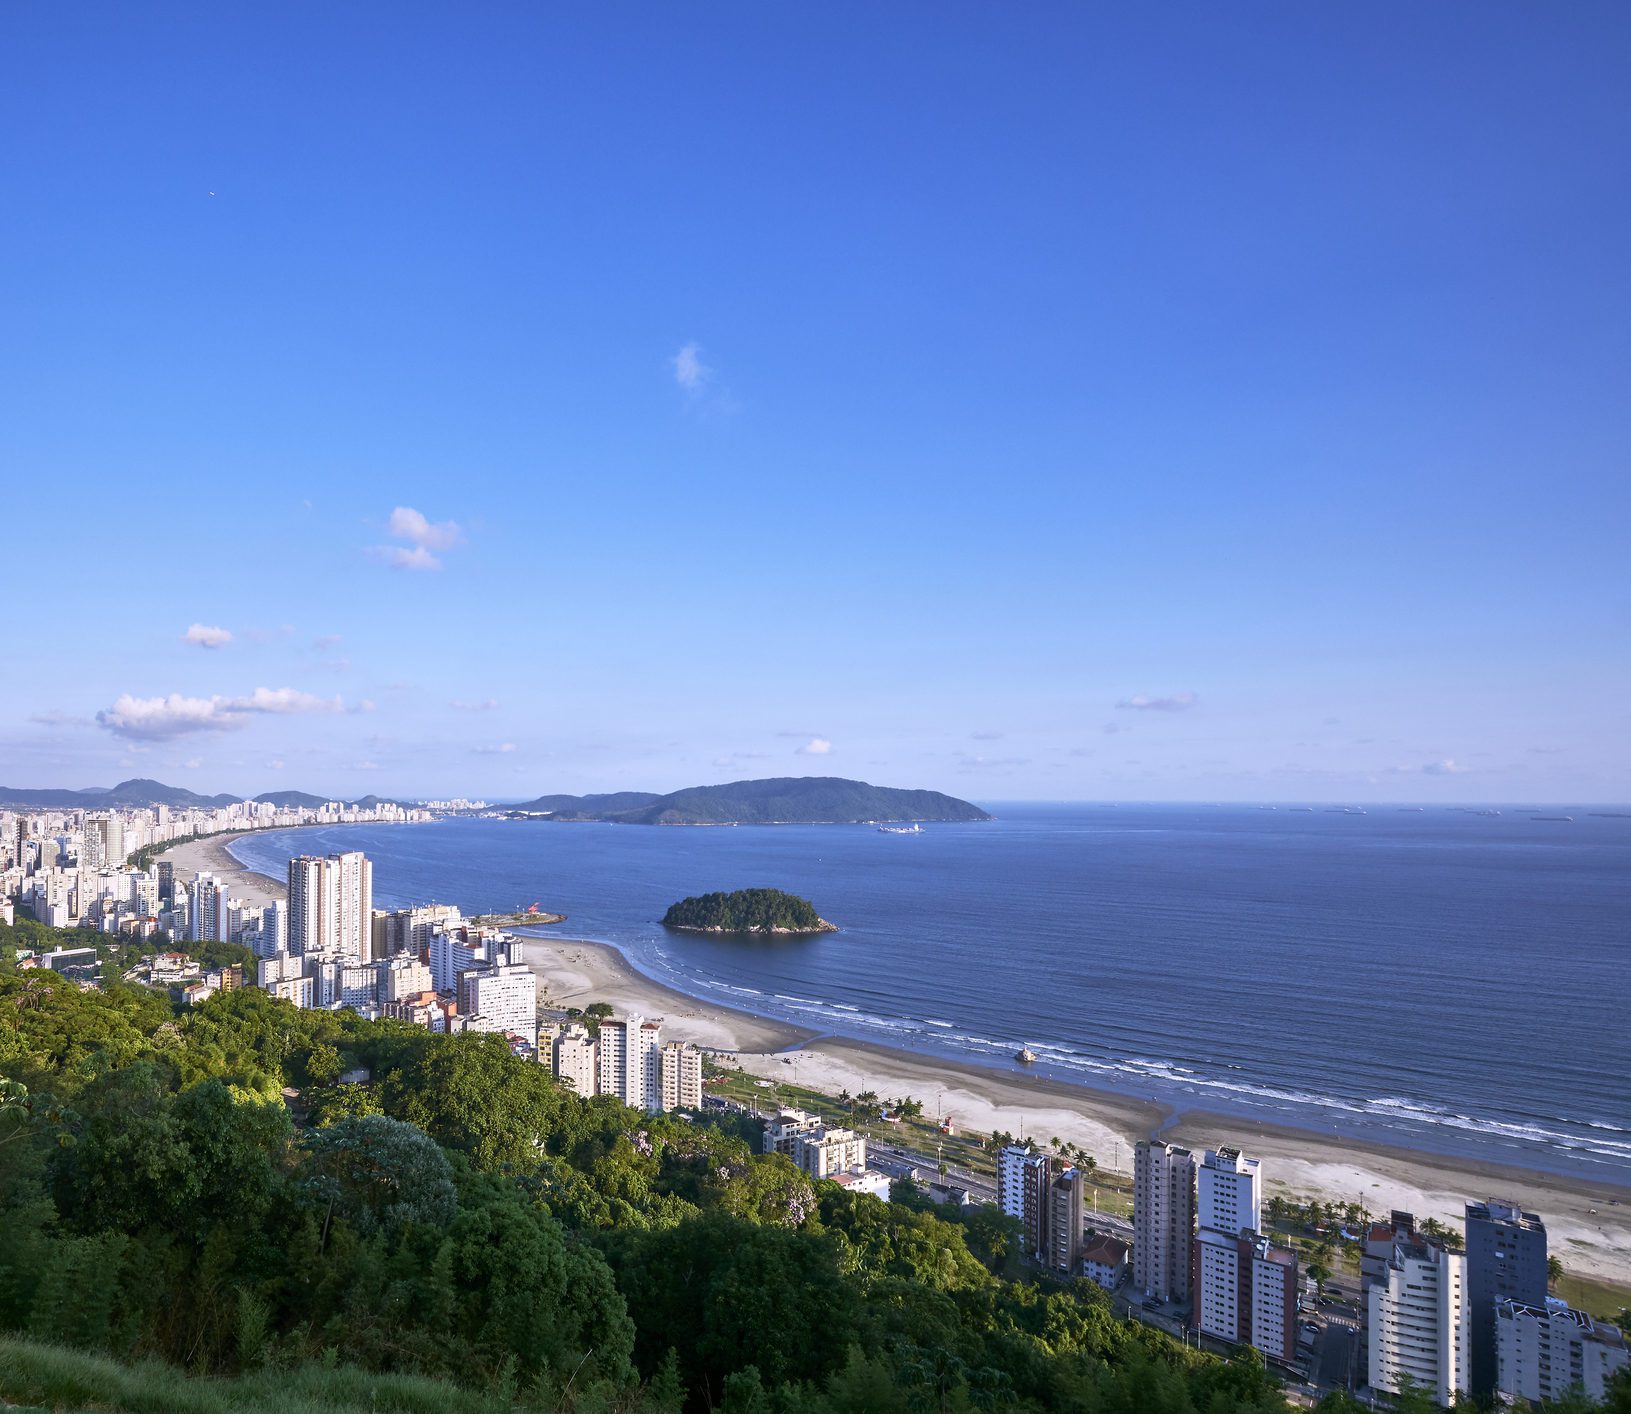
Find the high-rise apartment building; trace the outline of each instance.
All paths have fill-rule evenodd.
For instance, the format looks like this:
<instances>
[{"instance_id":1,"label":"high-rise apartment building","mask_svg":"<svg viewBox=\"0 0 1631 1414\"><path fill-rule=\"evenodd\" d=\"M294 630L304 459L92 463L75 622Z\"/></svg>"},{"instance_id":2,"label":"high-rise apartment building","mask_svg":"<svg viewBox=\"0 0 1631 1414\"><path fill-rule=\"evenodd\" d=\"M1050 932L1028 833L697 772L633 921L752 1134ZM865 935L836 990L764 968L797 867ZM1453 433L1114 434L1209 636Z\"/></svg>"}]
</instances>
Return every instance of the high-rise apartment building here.
<instances>
[{"instance_id":1,"label":"high-rise apartment building","mask_svg":"<svg viewBox=\"0 0 1631 1414\"><path fill-rule=\"evenodd\" d=\"M518 1036L534 1047L537 1041L537 979L529 968L501 965L467 972L460 979L460 1011L473 1022L481 1018L480 1028Z\"/></svg>"},{"instance_id":2,"label":"high-rise apartment building","mask_svg":"<svg viewBox=\"0 0 1631 1414\"><path fill-rule=\"evenodd\" d=\"M1045 1264L1056 1273L1068 1277L1076 1274L1081 1255L1083 1226L1083 1174L1079 1168L1072 1166L1056 1171L1051 1180L1047 1197Z\"/></svg>"},{"instance_id":3,"label":"high-rise apartment building","mask_svg":"<svg viewBox=\"0 0 1631 1414\"><path fill-rule=\"evenodd\" d=\"M188 885L189 911L189 940L194 941L222 941L227 936L224 930L228 923L226 890L224 885L210 873L202 872Z\"/></svg>"},{"instance_id":4,"label":"high-rise apartment building","mask_svg":"<svg viewBox=\"0 0 1631 1414\"><path fill-rule=\"evenodd\" d=\"M1206 1152L1197 1172L1197 1229L1192 1243L1191 1286L1193 1301L1192 1323L1205 1334L1234 1343L1250 1343L1254 1252L1260 1219L1261 1177L1258 1161L1244 1157L1237 1149L1224 1147Z\"/></svg>"},{"instance_id":5,"label":"high-rise apartment building","mask_svg":"<svg viewBox=\"0 0 1631 1414\"><path fill-rule=\"evenodd\" d=\"M290 860L288 878L289 949L296 953L316 953L358 961L369 959L372 927L372 864L362 852L349 852L322 857L302 856Z\"/></svg>"},{"instance_id":6,"label":"high-rise apartment building","mask_svg":"<svg viewBox=\"0 0 1631 1414\"><path fill-rule=\"evenodd\" d=\"M1570 1308L1567 1303L1551 1297L1539 1306L1506 1299L1497 1303L1495 1317L1497 1365L1496 1391L1506 1400L1524 1399L1532 1404L1561 1400L1573 1390L1595 1403L1602 1403L1614 1373L1631 1363L1624 1335L1616 1328Z\"/></svg>"},{"instance_id":7,"label":"high-rise apartment building","mask_svg":"<svg viewBox=\"0 0 1631 1414\"><path fill-rule=\"evenodd\" d=\"M1024 1250L1029 1259L1040 1262L1046 1261L1048 1242L1048 1206L1053 1164L1048 1156L1034 1151L1022 1144L1008 1145L999 1152L997 1166L998 1199L1003 1212L1021 1221Z\"/></svg>"},{"instance_id":8,"label":"high-rise apartment building","mask_svg":"<svg viewBox=\"0 0 1631 1414\"><path fill-rule=\"evenodd\" d=\"M608 1018L601 1021L598 1030L598 1064L597 1093L614 1095L626 1105L639 1109L645 1108L646 1083L645 1076L645 1054L641 1042L642 1017L630 1016L625 1018Z\"/></svg>"},{"instance_id":9,"label":"high-rise apartment building","mask_svg":"<svg viewBox=\"0 0 1631 1414\"><path fill-rule=\"evenodd\" d=\"M1157 1142L1139 1142L1134 1151L1134 1221L1133 1278L1136 1288L1163 1302L1185 1302L1190 1296L1191 1246L1195 1216L1195 1162L1190 1150Z\"/></svg>"},{"instance_id":10,"label":"high-rise apartment building","mask_svg":"<svg viewBox=\"0 0 1631 1414\"><path fill-rule=\"evenodd\" d=\"M573 1023L566 1026L554 1040L552 1048L552 1071L557 1080L570 1085L574 1092L581 1097L591 1097L597 1093L597 1041L582 1024Z\"/></svg>"},{"instance_id":11,"label":"high-rise apartment building","mask_svg":"<svg viewBox=\"0 0 1631 1414\"><path fill-rule=\"evenodd\" d=\"M867 1156L866 1138L849 1129L823 1126L797 1139L792 1157L795 1163L814 1179L823 1179L855 1169L865 1169Z\"/></svg>"},{"instance_id":12,"label":"high-rise apartment building","mask_svg":"<svg viewBox=\"0 0 1631 1414\"><path fill-rule=\"evenodd\" d=\"M1466 1257L1417 1232L1395 1232L1384 1262L1374 1276L1366 1294L1366 1335L1368 1343L1368 1382L1373 1390L1394 1393L1405 1379L1425 1389L1436 1402L1449 1408L1457 1392L1465 1392L1469 1385L1469 1325L1465 1294Z\"/></svg>"},{"instance_id":13,"label":"high-rise apartment building","mask_svg":"<svg viewBox=\"0 0 1631 1414\"><path fill-rule=\"evenodd\" d=\"M1294 1251L1274 1245L1268 1237L1249 1233L1242 1238L1250 1275L1250 1310L1241 1327L1241 1339L1272 1359L1290 1364L1296 1357L1298 1260Z\"/></svg>"},{"instance_id":14,"label":"high-rise apartment building","mask_svg":"<svg viewBox=\"0 0 1631 1414\"><path fill-rule=\"evenodd\" d=\"M702 1077L701 1054L694 1046L675 1041L662 1044L660 1060L662 1092L661 1107L664 1111L684 1109L697 1110L702 1107Z\"/></svg>"},{"instance_id":15,"label":"high-rise apartment building","mask_svg":"<svg viewBox=\"0 0 1631 1414\"><path fill-rule=\"evenodd\" d=\"M1523 1211L1515 1204L1490 1200L1484 1203L1468 1203L1465 1210L1466 1297L1470 1327L1470 1391L1476 1397L1494 1393L1498 1374L1496 1309L1503 1300L1512 1300L1532 1308L1543 1308L1547 1300L1547 1235L1540 1217Z\"/></svg>"},{"instance_id":16,"label":"high-rise apartment building","mask_svg":"<svg viewBox=\"0 0 1631 1414\"><path fill-rule=\"evenodd\" d=\"M457 929L463 920L459 908L454 905L432 904L390 911L375 910L371 925L372 938L371 953L374 961L406 953L421 954L428 949L432 935L440 927L443 931Z\"/></svg>"},{"instance_id":17,"label":"high-rise apartment building","mask_svg":"<svg viewBox=\"0 0 1631 1414\"><path fill-rule=\"evenodd\" d=\"M641 1099L634 1103L649 1113L662 1110L662 1089L661 1056L662 1041L660 1024L654 1021L643 1021L635 1034L635 1041L640 1051L641 1087L640 1091Z\"/></svg>"},{"instance_id":18,"label":"high-rise apartment building","mask_svg":"<svg viewBox=\"0 0 1631 1414\"><path fill-rule=\"evenodd\" d=\"M799 1140L821 1128L821 1121L818 1116L794 1109L784 1109L774 1118L766 1122L762 1138L762 1149L764 1153L781 1153L791 1158L795 1154Z\"/></svg>"}]
</instances>

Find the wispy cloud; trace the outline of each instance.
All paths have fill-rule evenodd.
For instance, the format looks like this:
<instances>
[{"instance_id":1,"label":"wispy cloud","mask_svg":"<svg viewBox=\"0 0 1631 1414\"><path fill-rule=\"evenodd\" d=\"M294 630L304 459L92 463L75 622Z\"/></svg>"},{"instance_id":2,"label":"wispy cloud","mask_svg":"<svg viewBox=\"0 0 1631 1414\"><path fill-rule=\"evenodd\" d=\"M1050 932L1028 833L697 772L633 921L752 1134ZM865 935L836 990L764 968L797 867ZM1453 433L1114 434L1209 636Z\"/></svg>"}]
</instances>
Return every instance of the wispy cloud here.
<instances>
[{"instance_id":1,"label":"wispy cloud","mask_svg":"<svg viewBox=\"0 0 1631 1414\"><path fill-rule=\"evenodd\" d=\"M195 622L186 631L182 637L185 642L197 645L208 650L219 650L233 641L233 634L223 627L211 626Z\"/></svg>"},{"instance_id":2,"label":"wispy cloud","mask_svg":"<svg viewBox=\"0 0 1631 1414\"><path fill-rule=\"evenodd\" d=\"M768 753L756 752L736 752L714 758L712 763L715 768L724 769L733 767L742 762L769 759Z\"/></svg>"},{"instance_id":3,"label":"wispy cloud","mask_svg":"<svg viewBox=\"0 0 1631 1414\"><path fill-rule=\"evenodd\" d=\"M675 383L690 396L698 395L707 387L714 377L714 370L702 361L700 345L693 341L687 341L670 360Z\"/></svg>"},{"instance_id":4,"label":"wispy cloud","mask_svg":"<svg viewBox=\"0 0 1631 1414\"><path fill-rule=\"evenodd\" d=\"M994 758L977 755L961 755L956 768L961 771L1006 770L1021 767L1029 764L1029 758L1014 757Z\"/></svg>"},{"instance_id":5,"label":"wispy cloud","mask_svg":"<svg viewBox=\"0 0 1631 1414\"><path fill-rule=\"evenodd\" d=\"M90 725L90 718L71 715L55 709L47 711L30 714L28 721L35 724L49 727L82 726Z\"/></svg>"},{"instance_id":6,"label":"wispy cloud","mask_svg":"<svg viewBox=\"0 0 1631 1414\"><path fill-rule=\"evenodd\" d=\"M187 697L176 692L163 697L141 698L124 693L108 708L97 713L96 721L111 733L128 740L162 740L196 733L230 730L244 726L256 716L344 712L341 698L326 699L292 688L261 688L246 696Z\"/></svg>"},{"instance_id":7,"label":"wispy cloud","mask_svg":"<svg viewBox=\"0 0 1631 1414\"><path fill-rule=\"evenodd\" d=\"M1423 764L1420 768L1421 773L1436 776L1462 774L1471 769L1458 764L1455 760L1447 758Z\"/></svg>"},{"instance_id":8,"label":"wispy cloud","mask_svg":"<svg viewBox=\"0 0 1631 1414\"><path fill-rule=\"evenodd\" d=\"M448 703L451 709L466 712L483 712L496 710L500 704L495 700L490 698L481 700L455 700Z\"/></svg>"},{"instance_id":9,"label":"wispy cloud","mask_svg":"<svg viewBox=\"0 0 1631 1414\"><path fill-rule=\"evenodd\" d=\"M326 652L338 646L343 640L342 635L335 633L319 635L313 642L313 646L320 651Z\"/></svg>"},{"instance_id":10,"label":"wispy cloud","mask_svg":"<svg viewBox=\"0 0 1631 1414\"><path fill-rule=\"evenodd\" d=\"M796 749L795 754L810 756L824 756L830 754L833 749L833 743L829 740L815 735L804 745Z\"/></svg>"},{"instance_id":11,"label":"wispy cloud","mask_svg":"<svg viewBox=\"0 0 1631 1414\"><path fill-rule=\"evenodd\" d=\"M473 754L492 755L513 754L517 749L513 742L504 742L499 744L479 745L472 748Z\"/></svg>"},{"instance_id":12,"label":"wispy cloud","mask_svg":"<svg viewBox=\"0 0 1631 1414\"><path fill-rule=\"evenodd\" d=\"M1164 697L1139 694L1119 700L1116 704L1117 709L1129 710L1171 712L1188 710L1198 704L1198 694L1191 692L1181 692Z\"/></svg>"},{"instance_id":13,"label":"wispy cloud","mask_svg":"<svg viewBox=\"0 0 1631 1414\"><path fill-rule=\"evenodd\" d=\"M387 524L387 532L391 538L405 543L397 545L377 545L366 548L369 555L393 568L408 571L434 571L443 567L437 553L444 553L464 542L464 533L455 521L432 522L416 508L397 506L392 512Z\"/></svg>"},{"instance_id":14,"label":"wispy cloud","mask_svg":"<svg viewBox=\"0 0 1631 1414\"><path fill-rule=\"evenodd\" d=\"M977 731L970 734L970 739L976 741L996 741L1004 739L1004 733L995 731Z\"/></svg>"},{"instance_id":15,"label":"wispy cloud","mask_svg":"<svg viewBox=\"0 0 1631 1414\"><path fill-rule=\"evenodd\" d=\"M295 632L294 626L290 624L284 624L272 629L254 627L243 630L243 636L253 642L260 644L271 642L280 639L287 639L293 636Z\"/></svg>"}]
</instances>

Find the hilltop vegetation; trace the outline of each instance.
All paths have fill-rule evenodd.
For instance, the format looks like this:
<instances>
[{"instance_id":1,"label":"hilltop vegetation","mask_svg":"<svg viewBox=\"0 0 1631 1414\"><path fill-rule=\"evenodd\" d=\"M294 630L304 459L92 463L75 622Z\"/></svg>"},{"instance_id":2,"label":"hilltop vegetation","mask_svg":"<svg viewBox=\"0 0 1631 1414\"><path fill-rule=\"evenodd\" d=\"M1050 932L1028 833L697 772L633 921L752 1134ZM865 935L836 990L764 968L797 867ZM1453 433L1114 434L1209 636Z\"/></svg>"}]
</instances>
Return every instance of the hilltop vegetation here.
<instances>
[{"instance_id":1,"label":"hilltop vegetation","mask_svg":"<svg viewBox=\"0 0 1631 1414\"><path fill-rule=\"evenodd\" d=\"M971 803L934 791L887 788L841 778L808 778L776 778L690 788L657 797L631 791L611 796L546 796L513 809L518 813L548 813L554 820L670 825L704 825L818 823L823 824L909 821L984 821L992 817Z\"/></svg>"},{"instance_id":2,"label":"hilltop vegetation","mask_svg":"<svg viewBox=\"0 0 1631 1414\"><path fill-rule=\"evenodd\" d=\"M670 906L662 921L664 926L681 930L743 933L810 933L836 931L835 926L821 918L810 901L774 889L756 888L723 893L717 892L687 898Z\"/></svg>"},{"instance_id":3,"label":"hilltop vegetation","mask_svg":"<svg viewBox=\"0 0 1631 1414\"><path fill-rule=\"evenodd\" d=\"M80 1367L17 1343L0 1347L0 1397L16 1402L131 1410L512 1408L583 1414L884 1414L975 1409L1034 1414L1234 1414L1285 1409L1280 1394L1256 1358L1217 1359L1115 1316L1097 1287L1011 1282L998 1277L1018 1242L1016 1226L991 1209L934 1209L908 1184L893 1205L811 1180L782 1156L759 1154L749 1122L730 1115L645 1116L608 1098L580 1099L490 1035L443 1036L346 1012L301 1011L253 989L223 994L188 1012L159 994L116 985L83 992L57 975L9 970L14 931L0 926L0 1331L110 1356L129 1370ZM408 1379L444 1381L465 1393L436 1406ZM214 1379L162 1382L153 1359ZM368 1084L336 1083L353 1066L368 1069Z\"/></svg>"}]
</instances>

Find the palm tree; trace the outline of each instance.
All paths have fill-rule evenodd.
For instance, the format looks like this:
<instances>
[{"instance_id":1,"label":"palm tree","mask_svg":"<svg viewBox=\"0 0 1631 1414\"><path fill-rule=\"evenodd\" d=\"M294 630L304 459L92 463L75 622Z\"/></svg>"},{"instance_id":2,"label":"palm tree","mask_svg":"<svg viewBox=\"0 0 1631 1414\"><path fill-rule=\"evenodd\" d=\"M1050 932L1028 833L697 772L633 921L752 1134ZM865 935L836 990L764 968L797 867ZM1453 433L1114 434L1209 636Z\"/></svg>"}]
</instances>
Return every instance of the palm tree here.
<instances>
[{"instance_id":1,"label":"palm tree","mask_svg":"<svg viewBox=\"0 0 1631 1414\"><path fill-rule=\"evenodd\" d=\"M1547 1264L1548 1287L1554 1291L1564 1276L1564 1268L1560 1258L1554 1254L1548 1257Z\"/></svg>"},{"instance_id":2,"label":"palm tree","mask_svg":"<svg viewBox=\"0 0 1631 1414\"><path fill-rule=\"evenodd\" d=\"M1307 1271L1307 1276L1315 1282L1318 1295L1323 1296L1326 1282L1330 1280L1332 1273L1329 1267L1322 1262L1317 1261L1309 1264Z\"/></svg>"}]
</instances>

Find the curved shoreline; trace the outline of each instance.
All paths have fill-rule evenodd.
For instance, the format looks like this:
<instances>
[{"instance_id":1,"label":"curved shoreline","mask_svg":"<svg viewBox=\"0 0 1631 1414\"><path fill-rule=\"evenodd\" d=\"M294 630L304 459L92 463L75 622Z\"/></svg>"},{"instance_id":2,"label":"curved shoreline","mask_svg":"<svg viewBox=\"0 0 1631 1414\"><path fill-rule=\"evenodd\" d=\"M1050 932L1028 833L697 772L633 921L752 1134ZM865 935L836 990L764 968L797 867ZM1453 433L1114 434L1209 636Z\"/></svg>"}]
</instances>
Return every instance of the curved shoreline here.
<instances>
[{"instance_id":1,"label":"curved shoreline","mask_svg":"<svg viewBox=\"0 0 1631 1414\"><path fill-rule=\"evenodd\" d=\"M541 997L555 1007L602 999L623 1010L661 1018L672 1036L735 1055L745 1070L765 1078L788 1078L796 1057L798 1082L829 1094L871 1088L887 1094L911 1094L956 1115L961 1127L988 1132L995 1129L1058 1137L1083 1146L1103 1168L1130 1171L1131 1144L1152 1135L1197 1149L1233 1142L1263 1160L1269 1191L1347 1201L1359 1198L1373 1211L1397 1208L1460 1223L1463 1202L1498 1195L1541 1213L1569 1270L1631 1285L1631 1187L1473 1157L1202 1109L1183 1107L1047 1076L821 1033L682 990L648 973L615 942L548 936L516 929L529 939L529 964L540 979ZM281 883L247 867L225 848L237 836L212 837L192 844L218 847L237 873L283 892Z\"/></svg>"}]
</instances>

